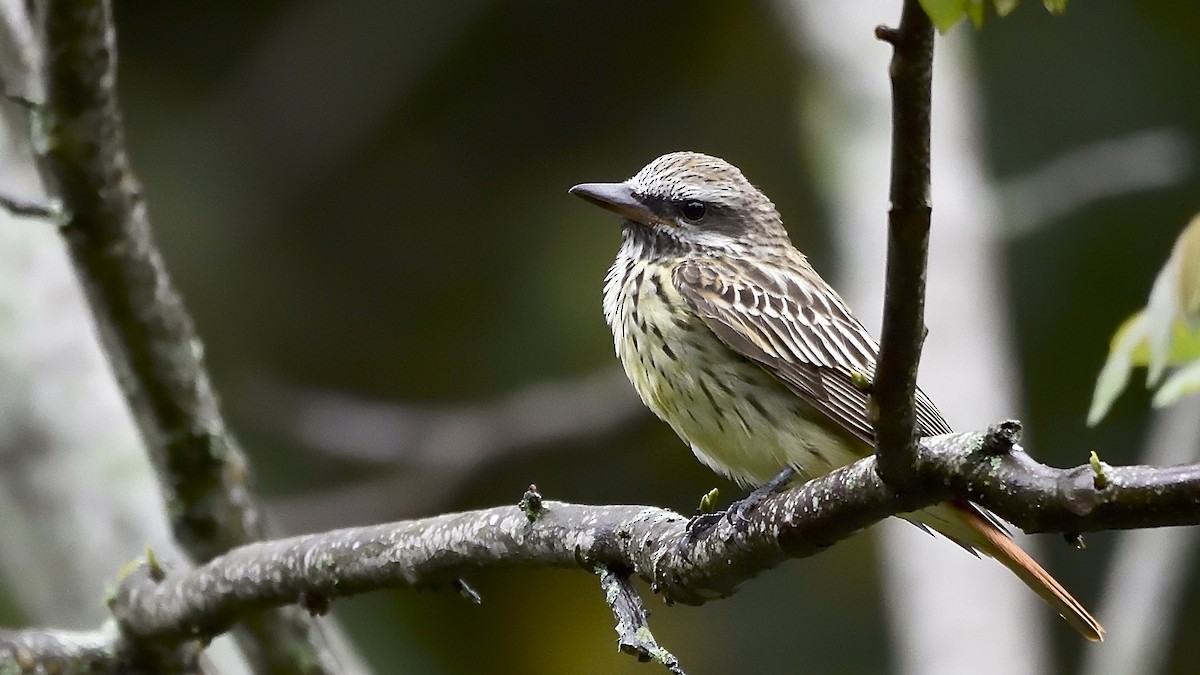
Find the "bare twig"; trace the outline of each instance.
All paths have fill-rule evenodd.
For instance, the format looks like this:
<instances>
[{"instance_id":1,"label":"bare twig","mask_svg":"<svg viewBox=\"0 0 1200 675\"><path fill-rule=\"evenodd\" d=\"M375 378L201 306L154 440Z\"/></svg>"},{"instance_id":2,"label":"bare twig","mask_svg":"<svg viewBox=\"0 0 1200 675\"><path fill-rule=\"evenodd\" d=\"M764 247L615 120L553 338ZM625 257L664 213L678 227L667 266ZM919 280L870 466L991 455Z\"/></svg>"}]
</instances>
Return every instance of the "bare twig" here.
<instances>
[{"instance_id":1,"label":"bare twig","mask_svg":"<svg viewBox=\"0 0 1200 675\"><path fill-rule=\"evenodd\" d=\"M1098 615L1103 616L1110 636L1101 655L1091 650L1085 651L1079 672L1091 675L1129 675L1166 672L1171 652L1171 641L1186 611L1187 589L1193 581L1200 531L1192 527L1122 532L1117 538L1105 577ZM1139 455L1144 461L1161 464L1195 461L1200 457L1200 399L1193 397L1154 413L1144 447Z\"/></svg>"},{"instance_id":2,"label":"bare twig","mask_svg":"<svg viewBox=\"0 0 1200 675\"><path fill-rule=\"evenodd\" d=\"M685 671L680 666L677 658L658 644L648 626L648 612L645 608L629 577L615 572L603 565L598 565L596 569L606 601L615 618L619 650L636 656L640 661L652 660L663 665L674 675L685 675Z\"/></svg>"},{"instance_id":3,"label":"bare twig","mask_svg":"<svg viewBox=\"0 0 1200 675\"><path fill-rule=\"evenodd\" d=\"M938 229L930 244L925 320L931 329L922 351L919 381L949 420L977 424L1000 411L1018 411L1017 366L1012 351L1010 305L1003 300L1004 272L996 238L1002 229L995 188L986 178L978 73L974 71L970 40L938 39L932 118L932 195L939 199L931 226ZM838 2L775 0L791 31L792 43L813 76L805 78L808 106L802 141L814 169L827 178L822 194L839 263L836 286L876 335L883 298L887 240L878 228L887 204L888 163L883 161L891 144L891 90L886 74L891 47L868 44L871 29L900 4L889 0ZM1045 670L1050 661L1046 613L1032 594L1013 592L1008 571L997 565L982 565L953 546L928 546L928 534L894 521L878 530L881 582L892 647L892 668L898 672L968 672L989 675ZM976 654L982 643L999 652L1019 654L1019 659L984 663ZM965 607L987 607L987 611L961 611Z\"/></svg>"},{"instance_id":4,"label":"bare twig","mask_svg":"<svg viewBox=\"0 0 1200 675\"><path fill-rule=\"evenodd\" d=\"M905 0L899 29L877 28L877 36L893 45L894 53L890 68L893 93L892 168L888 230L887 276L879 361L872 388L875 419L876 448L883 477L898 489L912 489L915 475L911 470L916 454L915 397L918 365L925 332L924 317L925 283L931 213L930 198L930 120L934 28L917 0Z\"/></svg>"},{"instance_id":5,"label":"bare twig","mask_svg":"<svg viewBox=\"0 0 1200 675\"><path fill-rule=\"evenodd\" d=\"M1192 137L1180 129L1168 127L1147 129L1071 148L1023 174L1009 178L1000 186L1005 216L1003 227L1004 235L1011 238L1024 236L1063 217L1097 207L1097 203L1140 192L1171 187L1184 181L1194 172L1196 151Z\"/></svg>"},{"instance_id":6,"label":"bare twig","mask_svg":"<svg viewBox=\"0 0 1200 675\"><path fill-rule=\"evenodd\" d=\"M419 405L377 400L265 381L249 385L247 394L274 407L273 412L246 423L271 424L273 429L324 453L365 461L404 465L452 466L460 469L479 466L497 458L510 456L552 444L599 437L626 428L633 420L652 419L618 368L574 378L530 384L489 401L456 405Z\"/></svg>"},{"instance_id":7,"label":"bare twig","mask_svg":"<svg viewBox=\"0 0 1200 675\"><path fill-rule=\"evenodd\" d=\"M285 435L291 440L330 455L395 467L389 471L378 471L365 478L299 497L280 497L266 502L273 521L292 531L312 531L354 524L386 521L429 513L493 461L552 448L571 453L588 446L583 441L608 438L636 423L653 420L618 368L576 377L533 383L486 401L438 405L385 401L285 384L259 376L232 390L232 398L251 397L268 411L251 419L233 421L241 427Z\"/></svg>"},{"instance_id":8,"label":"bare twig","mask_svg":"<svg viewBox=\"0 0 1200 675\"><path fill-rule=\"evenodd\" d=\"M23 199L4 195L0 195L0 207L18 216L56 220L60 218L62 211L55 206L57 205Z\"/></svg>"}]
</instances>

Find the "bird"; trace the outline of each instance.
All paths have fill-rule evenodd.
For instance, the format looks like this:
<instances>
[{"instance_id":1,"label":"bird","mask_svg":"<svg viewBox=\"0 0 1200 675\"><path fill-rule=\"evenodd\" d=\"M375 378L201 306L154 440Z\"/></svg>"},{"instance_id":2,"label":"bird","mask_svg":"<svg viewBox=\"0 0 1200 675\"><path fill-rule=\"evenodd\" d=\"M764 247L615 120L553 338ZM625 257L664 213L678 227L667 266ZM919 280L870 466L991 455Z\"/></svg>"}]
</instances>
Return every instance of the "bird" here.
<instances>
[{"instance_id":1,"label":"bird","mask_svg":"<svg viewBox=\"0 0 1200 675\"><path fill-rule=\"evenodd\" d=\"M626 375L645 405L676 432L704 465L744 486L774 491L794 480L818 477L873 453L874 435L864 382L874 374L880 346L837 293L815 270L804 254L793 245L775 204L733 165L720 158L696 152L674 152L657 157L625 182L576 184L568 192L621 217L621 246L604 282L603 311ZM964 500L937 504L901 517L938 532L972 552L997 559L1087 639L1101 642L1104 632L1097 620L1010 537L1000 520L985 509ZM918 432L923 438L953 431L926 394L917 389L915 403Z\"/></svg>"}]
</instances>

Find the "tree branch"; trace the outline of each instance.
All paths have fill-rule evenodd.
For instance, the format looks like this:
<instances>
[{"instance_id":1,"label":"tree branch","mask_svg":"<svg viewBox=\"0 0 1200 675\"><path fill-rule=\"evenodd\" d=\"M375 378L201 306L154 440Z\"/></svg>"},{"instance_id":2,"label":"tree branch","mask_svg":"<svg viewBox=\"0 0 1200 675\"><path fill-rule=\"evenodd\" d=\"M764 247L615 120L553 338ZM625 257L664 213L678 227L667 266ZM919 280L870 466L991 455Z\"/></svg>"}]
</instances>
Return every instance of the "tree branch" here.
<instances>
[{"instance_id":1,"label":"tree branch","mask_svg":"<svg viewBox=\"0 0 1200 675\"><path fill-rule=\"evenodd\" d=\"M114 646L119 638L114 624L103 629L91 632L26 630L0 630L0 661L15 665L19 672L36 672L38 666L42 667L42 672L112 672L116 656Z\"/></svg>"},{"instance_id":2,"label":"tree branch","mask_svg":"<svg viewBox=\"0 0 1200 675\"><path fill-rule=\"evenodd\" d=\"M134 416L162 488L175 538L194 560L205 561L226 550L263 537L262 517L247 488L249 469L239 446L224 424L202 357L203 349L192 322L154 244L140 188L128 162L116 93L115 41L110 4L106 1L48 0L45 11L46 103L40 114L39 168L62 202L61 230L91 307L101 340ZM255 616L247 624L254 638L241 640L264 672L333 672L338 670L311 619L293 611L289 615Z\"/></svg>"},{"instance_id":3,"label":"tree branch","mask_svg":"<svg viewBox=\"0 0 1200 675\"><path fill-rule=\"evenodd\" d=\"M1077 532L1107 529L1200 524L1200 464L1172 467L1103 467L1107 483L1101 489L1091 464L1061 471L1031 460L1018 445L1019 424L1005 421L984 432L955 433L921 440L916 467L921 485L936 487L898 494L878 477L876 456L868 457L764 501L741 528L724 519L690 545L685 517L671 511L647 506L588 506L549 501L523 501L523 507L508 506L255 543L235 549L194 570L166 572L153 561L143 562L121 580L109 604L125 641L113 647L113 658L128 658L128 650L177 649L193 641L205 642L245 617L272 607L299 605L311 612L323 613L331 599L383 588L459 586L463 573L482 567L521 566L576 568L642 578L669 603L698 604L734 593L743 582L787 559L812 555L888 516L953 499L974 501L1030 530ZM629 597L615 611L622 626L642 615ZM612 593L617 580L605 577L606 593Z\"/></svg>"},{"instance_id":4,"label":"tree branch","mask_svg":"<svg viewBox=\"0 0 1200 675\"><path fill-rule=\"evenodd\" d=\"M649 630L647 620L649 613L645 608L629 577L610 570L607 566L597 565L596 572L600 577L606 601L615 618L619 650L636 656L640 661L652 660L663 665L674 675L686 675L676 657L659 645Z\"/></svg>"},{"instance_id":5,"label":"tree branch","mask_svg":"<svg viewBox=\"0 0 1200 675\"><path fill-rule=\"evenodd\" d=\"M116 100L115 44L108 2L49 1L46 12L47 84L45 151L38 160L62 200L64 211L62 231L97 322L102 342L137 420L151 459L160 473L176 537L195 559L204 561L231 547L262 537L260 517L246 489L247 470L244 456L224 425L202 358L203 348L153 241L140 187L130 168L124 145L124 131Z\"/></svg>"},{"instance_id":6,"label":"tree branch","mask_svg":"<svg viewBox=\"0 0 1200 675\"><path fill-rule=\"evenodd\" d=\"M915 476L911 469L917 456L915 404L917 372L925 331L924 318L925 284L931 212L930 197L930 114L934 29L918 0L905 0L898 30L880 26L876 31L877 37L890 43L894 49L890 72L893 94L892 167L888 224L888 247L885 299L882 322L880 356L872 387L876 451L882 476L898 490L914 489Z\"/></svg>"},{"instance_id":7,"label":"tree branch","mask_svg":"<svg viewBox=\"0 0 1200 675\"><path fill-rule=\"evenodd\" d=\"M638 420L653 420L618 367L586 375L529 384L489 400L451 405L412 404L371 399L262 379L251 383L244 395L271 405L270 413L249 422L327 454L362 461L414 466L437 466L469 469L551 444L567 444L615 433Z\"/></svg>"},{"instance_id":8,"label":"tree branch","mask_svg":"<svg viewBox=\"0 0 1200 675\"><path fill-rule=\"evenodd\" d=\"M96 631L14 630L0 630L0 669L4 672L36 673L136 675L162 673L192 674L202 672L199 663L200 652L197 645L191 644L168 650L143 650L121 637L114 623L110 622Z\"/></svg>"},{"instance_id":9,"label":"tree branch","mask_svg":"<svg viewBox=\"0 0 1200 675\"><path fill-rule=\"evenodd\" d=\"M0 207L17 216L36 218L47 220L57 220L61 214L55 205L43 203L22 198L0 195Z\"/></svg>"}]
</instances>

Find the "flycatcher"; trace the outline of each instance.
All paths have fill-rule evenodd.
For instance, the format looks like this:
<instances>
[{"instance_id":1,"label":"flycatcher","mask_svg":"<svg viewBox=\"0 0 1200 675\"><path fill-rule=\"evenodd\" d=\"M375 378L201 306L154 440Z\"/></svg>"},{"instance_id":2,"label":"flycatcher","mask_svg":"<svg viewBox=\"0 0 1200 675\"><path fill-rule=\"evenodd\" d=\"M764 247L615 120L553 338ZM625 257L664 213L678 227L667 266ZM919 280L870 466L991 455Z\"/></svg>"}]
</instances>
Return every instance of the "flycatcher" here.
<instances>
[{"instance_id":1,"label":"flycatcher","mask_svg":"<svg viewBox=\"0 0 1200 675\"><path fill-rule=\"evenodd\" d=\"M875 435L867 411L867 394L855 380L874 373L879 346L837 293L812 269L805 256L792 245L775 205L735 167L721 159L690 151L659 156L626 182L577 184L569 192L623 217L621 247L605 281L603 306L623 368L644 403L675 430L704 464L744 485L762 486L790 467L805 479L824 474L871 454ZM1101 641L1104 629L1066 590L1013 541L990 513L970 502L942 503L902 517L937 531L970 550L981 552L1003 563L1087 639ZM952 432L932 402L918 390L915 407L921 436Z\"/></svg>"}]
</instances>

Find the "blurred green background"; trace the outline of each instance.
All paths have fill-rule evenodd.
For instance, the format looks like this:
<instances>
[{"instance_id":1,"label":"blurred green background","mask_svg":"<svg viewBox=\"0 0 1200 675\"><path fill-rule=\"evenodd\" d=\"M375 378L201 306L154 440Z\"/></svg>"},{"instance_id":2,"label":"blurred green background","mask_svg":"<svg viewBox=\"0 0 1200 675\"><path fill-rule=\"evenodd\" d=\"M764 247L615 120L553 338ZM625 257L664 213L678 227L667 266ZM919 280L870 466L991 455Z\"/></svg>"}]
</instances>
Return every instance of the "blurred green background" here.
<instances>
[{"instance_id":1,"label":"blurred green background","mask_svg":"<svg viewBox=\"0 0 1200 675\"><path fill-rule=\"evenodd\" d=\"M284 2L212 0L204 3L117 2L122 98L132 156L167 263L196 318L217 384L282 531L295 532L515 502L531 481L549 498L596 503L648 503L688 512L709 487L737 490L700 466L667 428L645 412L622 413L626 422L585 440L547 441L497 456L461 461L406 456L406 438L331 415L329 436L355 432L377 453L356 458L315 442L309 405L330 400L387 411L392 403L415 415L477 404L536 384L612 371L616 361L600 309L600 284L617 247L617 222L565 194L575 182L623 179L666 150L696 149L727 157L775 200L798 243L830 279L838 278L824 211L798 132L811 65L792 43L772 5L712 1L568 3L533 0ZM1188 2L1073 3L1065 17L1052 17L1028 1L1014 15L970 34L984 105L988 165L998 182L1019 178L1069 149L1147 129L1167 129L1200 140L1200 5ZM1134 461L1149 398L1136 385L1097 431L1082 426L1093 383L1117 323L1141 306L1178 230L1198 208L1200 177L1194 169L1165 186L1100 200L1007 238L1004 251L1031 442L1041 460L1076 465L1094 448L1110 463ZM476 608L449 591L380 593L335 604L335 610L379 672L658 673L615 651L610 617L593 578L575 571L480 572L469 579L485 600ZM887 664L889 645L870 534L750 581L736 597L697 608L665 607L649 596L654 633L695 673L877 671ZM1052 545L1047 560L1082 597L1092 596L1104 567L1109 536L1093 535L1086 556ZM1173 669L1194 670L1200 662L1193 640L1179 639L1169 659ZM1056 624L1060 664L1075 663L1080 641ZM1193 614L1176 634L1195 635L1200 623ZM1185 606L1200 606L1194 582Z\"/></svg>"}]
</instances>

